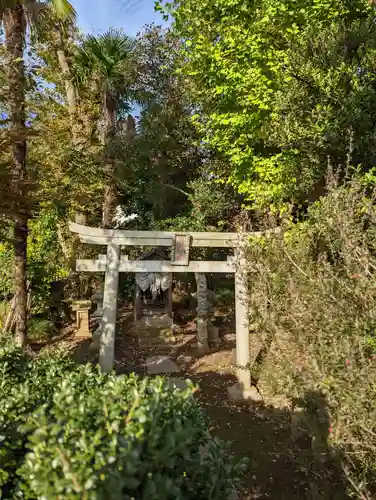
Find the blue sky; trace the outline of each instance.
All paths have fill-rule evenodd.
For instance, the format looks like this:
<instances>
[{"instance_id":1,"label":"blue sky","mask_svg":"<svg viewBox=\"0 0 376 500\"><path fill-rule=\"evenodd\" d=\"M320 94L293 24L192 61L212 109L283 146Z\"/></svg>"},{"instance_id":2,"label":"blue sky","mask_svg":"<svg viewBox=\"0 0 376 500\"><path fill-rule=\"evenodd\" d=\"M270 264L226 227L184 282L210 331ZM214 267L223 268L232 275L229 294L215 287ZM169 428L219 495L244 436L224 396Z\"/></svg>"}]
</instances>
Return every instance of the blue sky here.
<instances>
[{"instance_id":1,"label":"blue sky","mask_svg":"<svg viewBox=\"0 0 376 500\"><path fill-rule=\"evenodd\" d=\"M164 24L160 14L154 12L154 0L71 0L78 14L78 23L81 29L87 33L97 33L107 31L109 27L119 28L123 28L127 34L133 36L137 34L145 24L150 24L154 22L157 24Z\"/></svg>"}]
</instances>

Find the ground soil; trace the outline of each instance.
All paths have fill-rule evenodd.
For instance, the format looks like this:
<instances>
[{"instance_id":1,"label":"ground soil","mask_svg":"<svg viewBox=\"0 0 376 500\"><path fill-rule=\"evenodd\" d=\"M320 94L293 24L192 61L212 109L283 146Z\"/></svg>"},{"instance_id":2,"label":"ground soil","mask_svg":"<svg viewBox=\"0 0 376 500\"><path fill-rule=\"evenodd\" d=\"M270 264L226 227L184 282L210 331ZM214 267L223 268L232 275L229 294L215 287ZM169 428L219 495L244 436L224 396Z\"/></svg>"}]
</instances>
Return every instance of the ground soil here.
<instances>
[{"instance_id":1,"label":"ground soil","mask_svg":"<svg viewBox=\"0 0 376 500\"><path fill-rule=\"evenodd\" d=\"M116 344L116 358L115 369L120 373L136 372L141 375L145 375L145 358L157 354L164 354L172 357L181 368L181 378L188 378L199 385L199 389L196 394L200 403L211 419L211 435L232 442L232 452L240 457L248 457L250 463L249 470L244 480L244 488L239 497L244 500L264 499L275 500L309 499L342 500L347 498L342 479L336 468L327 462L318 464L312 453L310 436L304 435L297 441L292 438L291 429L291 413L288 409L274 406L268 401L259 405L233 403L228 399L227 388L236 382L233 352L235 345L235 337L231 323L220 328L221 343L205 355L198 355L196 348L195 324L189 316L180 315L180 328L174 342L164 346L140 345L134 327L132 309L126 307L119 311ZM71 329L67 329L50 343L52 347L56 344L70 349L79 362L96 361L89 349L90 340L75 340ZM41 345L35 345L34 349L39 349Z\"/></svg>"},{"instance_id":2,"label":"ground soil","mask_svg":"<svg viewBox=\"0 0 376 500\"><path fill-rule=\"evenodd\" d=\"M333 499L344 500L346 496L340 476L326 464L317 464L313 456L310 437L303 435L298 442L291 437L291 412L286 409L277 408L269 404L257 405L232 403L227 396L227 388L236 382L233 352L235 345L234 327L231 322L220 327L221 343L205 355L198 355L196 347L196 336L195 323L188 311L179 315L179 329L174 343L164 346L144 345L140 346L134 327L132 310L123 309L119 319L116 359L117 370L121 372L135 371L141 374L145 374L145 360L148 356L163 354L171 356L181 368L181 378L188 378L199 385L199 390L196 394L202 406L211 419L211 434L232 443L232 451L239 456L250 459L250 466L244 482L244 489L241 493L242 500L261 499L277 500L308 499Z\"/></svg>"}]
</instances>

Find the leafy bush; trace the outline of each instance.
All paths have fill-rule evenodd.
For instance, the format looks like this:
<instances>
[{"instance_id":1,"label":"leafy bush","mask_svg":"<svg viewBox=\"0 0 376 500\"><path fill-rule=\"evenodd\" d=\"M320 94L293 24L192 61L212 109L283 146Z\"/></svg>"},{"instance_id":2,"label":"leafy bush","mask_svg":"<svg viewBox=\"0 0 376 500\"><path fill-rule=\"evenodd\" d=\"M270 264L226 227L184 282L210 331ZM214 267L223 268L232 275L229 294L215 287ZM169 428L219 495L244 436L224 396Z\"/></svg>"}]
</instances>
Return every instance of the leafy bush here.
<instances>
[{"instance_id":1,"label":"leafy bush","mask_svg":"<svg viewBox=\"0 0 376 500\"><path fill-rule=\"evenodd\" d=\"M4 498L12 498L12 493L17 482L17 469L23 462L27 447L28 433L22 431L20 426L26 423L28 416L42 404L51 405L53 393L56 386L62 378L64 374L73 368L72 362L62 355L52 358L47 355L36 358L29 358L22 351L15 349L10 345L0 346L0 439L1 443L0 454L0 491L3 491Z\"/></svg>"},{"instance_id":2,"label":"leafy bush","mask_svg":"<svg viewBox=\"0 0 376 500\"><path fill-rule=\"evenodd\" d=\"M175 391L164 378L140 379L135 376L117 377L115 373L104 375L90 365L75 367L65 357L29 359L19 351L3 347L0 352L0 433L2 441L0 456L0 484L5 498L48 499L64 498L75 499L135 498L140 499L223 499L238 480L244 468L243 462L231 457L227 445L208 439L206 419L192 397L192 387L184 391ZM199 453L204 445L208 449L206 454Z\"/></svg>"},{"instance_id":3,"label":"leafy bush","mask_svg":"<svg viewBox=\"0 0 376 500\"><path fill-rule=\"evenodd\" d=\"M28 322L28 338L34 341L43 340L48 340L52 335L54 327L52 322L50 320L36 317L33 317Z\"/></svg>"},{"instance_id":4,"label":"leafy bush","mask_svg":"<svg viewBox=\"0 0 376 500\"><path fill-rule=\"evenodd\" d=\"M3 298L7 299L11 294L13 290L12 273L13 268L12 265L12 252L10 247L0 242L0 270L1 268L0 277L0 298L3 299Z\"/></svg>"},{"instance_id":5,"label":"leafy bush","mask_svg":"<svg viewBox=\"0 0 376 500\"><path fill-rule=\"evenodd\" d=\"M58 279L65 278L68 274L68 270L65 263L59 243L57 232L58 217L56 213L49 211L42 211L37 219L29 221L28 254L28 279L31 283L32 295L32 308L33 312L39 313L47 309L49 304L51 283ZM10 240L4 244L0 244L0 297L10 298L13 293L13 248Z\"/></svg>"},{"instance_id":6,"label":"leafy bush","mask_svg":"<svg viewBox=\"0 0 376 500\"><path fill-rule=\"evenodd\" d=\"M6 319L7 316L10 308L10 304L8 302L4 301L0 301L0 329L2 329L4 327Z\"/></svg>"},{"instance_id":7,"label":"leafy bush","mask_svg":"<svg viewBox=\"0 0 376 500\"><path fill-rule=\"evenodd\" d=\"M260 388L270 396L283 395L304 408L313 446L321 457L325 455L336 455L352 491L361 498L367 498L366 489L376 489L376 341L376 208L373 200L356 183L340 188L333 188L328 195L312 207L305 222L287 227L282 235L250 244L249 261L252 285L252 303L255 326L261 348L270 350L260 378Z\"/></svg>"}]
</instances>

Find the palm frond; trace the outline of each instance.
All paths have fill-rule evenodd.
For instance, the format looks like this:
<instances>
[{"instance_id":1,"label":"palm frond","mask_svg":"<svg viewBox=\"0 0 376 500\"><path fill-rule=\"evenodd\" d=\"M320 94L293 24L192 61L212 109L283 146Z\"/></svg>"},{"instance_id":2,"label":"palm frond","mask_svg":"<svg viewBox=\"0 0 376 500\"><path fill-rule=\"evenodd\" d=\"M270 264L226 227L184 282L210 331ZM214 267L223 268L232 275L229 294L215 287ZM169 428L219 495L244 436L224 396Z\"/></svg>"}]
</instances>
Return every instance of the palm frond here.
<instances>
[{"instance_id":1,"label":"palm frond","mask_svg":"<svg viewBox=\"0 0 376 500\"><path fill-rule=\"evenodd\" d=\"M122 99L118 102L117 111L117 118L118 120L122 119L126 119L129 114L130 114L132 110L132 106L127 99Z\"/></svg>"},{"instance_id":2,"label":"palm frond","mask_svg":"<svg viewBox=\"0 0 376 500\"><path fill-rule=\"evenodd\" d=\"M104 74L109 72L120 63L122 63L131 57L138 43L135 39L127 35L121 30L110 29L110 30L102 35L96 36L89 35L83 44L82 49L89 55L89 59L96 62L97 65L102 67Z\"/></svg>"},{"instance_id":3,"label":"palm frond","mask_svg":"<svg viewBox=\"0 0 376 500\"><path fill-rule=\"evenodd\" d=\"M24 5L28 23L31 25L36 25L44 21L45 17L51 12L56 19L69 19L73 20L76 16L76 12L72 4L67 0L0 0L0 23L6 9L14 9L18 3Z\"/></svg>"},{"instance_id":4,"label":"palm frond","mask_svg":"<svg viewBox=\"0 0 376 500\"><path fill-rule=\"evenodd\" d=\"M125 88L129 82L126 81L127 70L134 59L139 42L135 39L125 34L122 30L111 29L102 35L96 36L89 35L85 39L82 44L78 49L75 56L75 66L76 82L81 85L87 83L90 79L97 78L101 83L103 92L109 93L115 97L120 93L124 95Z\"/></svg>"},{"instance_id":5,"label":"palm frond","mask_svg":"<svg viewBox=\"0 0 376 500\"><path fill-rule=\"evenodd\" d=\"M76 17L76 12L72 4L67 0L46 0L46 5L51 8L57 17L61 19L72 18L72 19Z\"/></svg>"}]
</instances>

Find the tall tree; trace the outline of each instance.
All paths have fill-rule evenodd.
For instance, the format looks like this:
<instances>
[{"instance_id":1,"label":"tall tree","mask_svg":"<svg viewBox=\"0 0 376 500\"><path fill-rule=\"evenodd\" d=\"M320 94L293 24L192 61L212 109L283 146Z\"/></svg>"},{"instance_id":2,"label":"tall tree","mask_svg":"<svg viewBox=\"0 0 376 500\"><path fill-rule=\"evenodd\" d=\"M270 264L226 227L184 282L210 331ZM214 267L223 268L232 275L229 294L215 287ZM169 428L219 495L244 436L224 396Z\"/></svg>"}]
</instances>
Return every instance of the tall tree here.
<instances>
[{"instance_id":1,"label":"tall tree","mask_svg":"<svg viewBox=\"0 0 376 500\"><path fill-rule=\"evenodd\" d=\"M305 203L321 194L328 170L343 175L348 166L359 166L365 171L373 167L376 149L374 126L376 113L375 76L375 4L365 0L261 0L257 2L242 0L175 0L169 4L173 12L175 33L184 41L182 48L181 69L191 82L191 94L196 106L196 121L207 147L220 151L228 158L230 167L222 176L245 194L253 207L283 209L286 203Z\"/></svg>"},{"instance_id":2,"label":"tall tree","mask_svg":"<svg viewBox=\"0 0 376 500\"><path fill-rule=\"evenodd\" d=\"M179 41L167 30L152 26L146 28L145 32L138 36L137 61L138 73L134 91L142 102L140 114L137 124L137 132L129 142L124 133L120 132L117 139L118 167L118 177L122 182L123 201L130 211L135 212L139 215L138 223L144 228L150 228L159 221L172 218L184 212L187 206L186 186L188 182L194 179L203 161L203 154L197 143L198 137L195 128L191 122L192 109L186 98L186 91L183 79L176 72L175 62L179 48Z\"/></svg>"},{"instance_id":3,"label":"tall tree","mask_svg":"<svg viewBox=\"0 0 376 500\"><path fill-rule=\"evenodd\" d=\"M74 16L74 10L71 4L66 0L52 0L48 2L33 0L28 1L0 0L0 19L4 29L7 55L7 85L6 96L7 112L9 116L9 137L12 150L12 166L11 170L12 192L15 201L14 212L14 251L15 255L14 270L14 278L16 326L16 341L21 345L25 345L27 337L27 297L26 274L28 215L26 207L27 195L26 182L27 139L25 106L26 90L26 80L24 55L27 26L29 22L37 23L43 21L43 14L46 8L52 8L58 16Z\"/></svg>"},{"instance_id":4,"label":"tall tree","mask_svg":"<svg viewBox=\"0 0 376 500\"><path fill-rule=\"evenodd\" d=\"M117 121L122 112L129 112L130 90L134 75L134 69L136 41L121 31L112 29L100 36L88 36L79 49L76 56L76 66L78 82L82 84L91 80L96 82L100 91L102 104L102 123L103 129L102 133L104 149L104 174L106 178L106 185L104 197L102 225L110 228L117 200L117 190L114 172L113 143L117 127Z\"/></svg>"}]
</instances>

